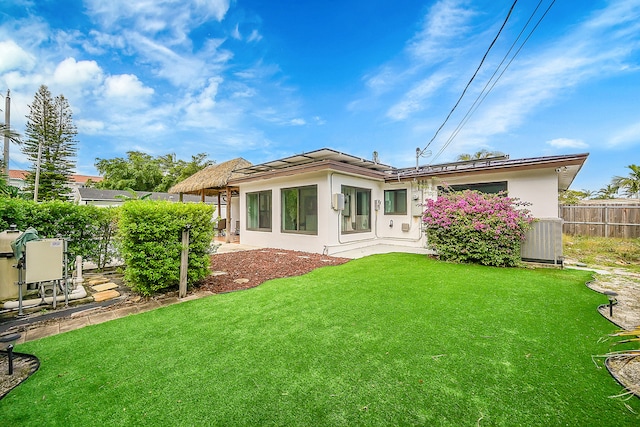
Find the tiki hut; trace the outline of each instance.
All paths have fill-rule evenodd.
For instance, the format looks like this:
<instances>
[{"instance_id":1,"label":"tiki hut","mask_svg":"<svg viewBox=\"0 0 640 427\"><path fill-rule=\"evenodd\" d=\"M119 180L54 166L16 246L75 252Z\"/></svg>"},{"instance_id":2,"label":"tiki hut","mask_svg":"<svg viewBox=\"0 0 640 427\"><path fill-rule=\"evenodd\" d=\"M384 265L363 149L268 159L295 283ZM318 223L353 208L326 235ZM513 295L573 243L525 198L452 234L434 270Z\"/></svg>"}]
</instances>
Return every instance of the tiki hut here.
<instances>
[{"instance_id":1,"label":"tiki hut","mask_svg":"<svg viewBox=\"0 0 640 427\"><path fill-rule=\"evenodd\" d=\"M218 212L221 212L220 208L222 195L225 194L227 206L226 213L226 230L227 242L230 242L231 222L231 213L230 204L232 196L239 194L239 188L230 186L228 184L230 180L238 175L235 171L252 165L250 162L242 158L237 158L223 163L209 166L203 169L170 188L168 193L180 194L180 200L183 194L199 194L204 202L205 196L218 196Z\"/></svg>"}]
</instances>

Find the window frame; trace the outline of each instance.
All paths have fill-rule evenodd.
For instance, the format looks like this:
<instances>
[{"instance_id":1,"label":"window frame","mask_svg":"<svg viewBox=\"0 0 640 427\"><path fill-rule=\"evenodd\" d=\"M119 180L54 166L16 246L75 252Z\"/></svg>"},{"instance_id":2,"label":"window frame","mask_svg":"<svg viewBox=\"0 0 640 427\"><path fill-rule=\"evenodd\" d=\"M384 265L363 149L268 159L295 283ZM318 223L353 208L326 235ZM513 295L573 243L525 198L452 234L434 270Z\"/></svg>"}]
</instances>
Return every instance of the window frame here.
<instances>
[{"instance_id":1,"label":"window frame","mask_svg":"<svg viewBox=\"0 0 640 427\"><path fill-rule=\"evenodd\" d=\"M263 191L247 192L246 195L246 202L247 206L246 211L246 229L249 231L260 231L271 232L273 225L273 199L272 190L261 190ZM250 212L250 206L249 197L251 196L257 196L257 213L258 227L251 227ZM268 212L269 222L269 227L261 227L262 212ZM262 196L268 196L268 210L262 208L262 202L263 200Z\"/></svg>"},{"instance_id":2,"label":"window frame","mask_svg":"<svg viewBox=\"0 0 640 427\"><path fill-rule=\"evenodd\" d=\"M318 235L318 188L317 184L310 185L282 188L280 190L281 199L280 228L282 233L295 234ZM286 192L296 190L296 217L294 221L296 229L286 229L286 221L287 207ZM314 229L308 230L307 222L313 217L315 217ZM309 190L313 190L314 196L309 196L301 195L301 193ZM304 223L302 220L301 212L304 216Z\"/></svg>"},{"instance_id":3,"label":"window frame","mask_svg":"<svg viewBox=\"0 0 640 427\"><path fill-rule=\"evenodd\" d=\"M372 190L369 188L358 187L349 185L341 185L341 192L345 197L345 209L341 210L340 229L341 234L368 233L372 231ZM358 212L362 212L364 207L359 202L360 198L357 196L360 194L366 194L368 199L367 212L366 214L358 214ZM357 217L366 215L368 228L358 229L358 222ZM356 203L353 207L353 211L355 218L350 221L352 225L355 224L355 228L347 230L347 223L346 218L351 218L352 203ZM355 200L351 201L351 195L346 193L349 189L353 190L355 195ZM344 215L346 211L350 215Z\"/></svg>"},{"instance_id":4,"label":"window frame","mask_svg":"<svg viewBox=\"0 0 640 427\"><path fill-rule=\"evenodd\" d=\"M407 215L408 211L408 191L405 187L404 189L394 189L384 190L384 215ZM393 203L395 207L395 211L387 211L387 193L393 193L394 195ZM404 192L404 206L403 204L404 211L398 210L397 195L402 192Z\"/></svg>"},{"instance_id":5,"label":"window frame","mask_svg":"<svg viewBox=\"0 0 640 427\"><path fill-rule=\"evenodd\" d=\"M452 185L448 186L454 191L463 191L467 190L478 191L482 193L489 194L496 194L504 191L508 191L508 181L504 181L484 182ZM499 189L494 188L499 186ZM487 189L491 189L488 192Z\"/></svg>"}]
</instances>

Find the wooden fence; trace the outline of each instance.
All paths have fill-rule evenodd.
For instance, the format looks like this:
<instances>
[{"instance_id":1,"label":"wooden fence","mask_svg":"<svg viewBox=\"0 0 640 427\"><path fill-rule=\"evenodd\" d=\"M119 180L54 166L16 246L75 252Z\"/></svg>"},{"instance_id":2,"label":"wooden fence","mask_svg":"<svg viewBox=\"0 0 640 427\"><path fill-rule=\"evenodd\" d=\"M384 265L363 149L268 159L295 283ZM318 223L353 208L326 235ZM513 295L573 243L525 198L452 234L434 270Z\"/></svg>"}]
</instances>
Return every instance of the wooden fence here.
<instances>
[{"instance_id":1,"label":"wooden fence","mask_svg":"<svg viewBox=\"0 0 640 427\"><path fill-rule=\"evenodd\" d=\"M563 229L563 233L573 235L627 238L640 238L640 205L571 205L571 206L559 206L559 216L564 220Z\"/></svg>"}]
</instances>

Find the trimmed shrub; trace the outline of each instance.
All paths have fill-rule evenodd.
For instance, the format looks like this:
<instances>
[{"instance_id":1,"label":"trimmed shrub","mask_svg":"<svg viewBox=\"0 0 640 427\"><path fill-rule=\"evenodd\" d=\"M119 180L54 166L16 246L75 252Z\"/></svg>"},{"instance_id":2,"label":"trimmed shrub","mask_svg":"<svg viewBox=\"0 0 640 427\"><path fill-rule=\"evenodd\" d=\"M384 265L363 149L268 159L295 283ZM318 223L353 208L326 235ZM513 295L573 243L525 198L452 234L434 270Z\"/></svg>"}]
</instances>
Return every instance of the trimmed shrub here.
<instances>
[{"instance_id":1,"label":"trimmed shrub","mask_svg":"<svg viewBox=\"0 0 640 427\"><path fill-rule=\"evenodd\" d=\"M520 248L527 230L530 229L533 218L524 206L529 205L517 199L507 197L505 193L488 194L467 190L462 192L449 192L441 195L435 200L428 200L422 219L427 233L429 247L433 248L443 260L465 263L476 263L497 266L516 266L520 261Z\"/></svg>"},{"instance_id":2,"label":"trimmed shrub","mask_svg":"<svg viewBox=\"0 0 640 427\"><path fill-rule=\"evenodd\" d=\"M163 201L134 200L125 202L121 208L117 239L121 255L126 265L125 279L131 288L143 295L151 295L160 290L178 286L179 282L182 242L182 232L186 225L190 225L189 259L187 285L191 286L209 275L209 249L213 234L212 220L214 211L212 206L197 204L174 203Z\"/></svg>"},{"instance_id":3,"label":"trimmed shrub","mask_svg":"<svg viewBox=\"0 0 640 427\"><path fill-rule=\"evenodd\" d=\"M116 222L117 208L100 208L90 205L77 205L73 203L64 201L50 201L38 203L31 201L18 199L0 198L0 230L8 229L11 224L15 224L19 230L25 231L29 226L35 228L40 238L52 238L61 237L67 239L70 257L69 262L74 264L76 255L80 255L86 260L94 262L99 268L104 267L115 255L111 246L111 238Z\"/></svg>"}]
</instances>

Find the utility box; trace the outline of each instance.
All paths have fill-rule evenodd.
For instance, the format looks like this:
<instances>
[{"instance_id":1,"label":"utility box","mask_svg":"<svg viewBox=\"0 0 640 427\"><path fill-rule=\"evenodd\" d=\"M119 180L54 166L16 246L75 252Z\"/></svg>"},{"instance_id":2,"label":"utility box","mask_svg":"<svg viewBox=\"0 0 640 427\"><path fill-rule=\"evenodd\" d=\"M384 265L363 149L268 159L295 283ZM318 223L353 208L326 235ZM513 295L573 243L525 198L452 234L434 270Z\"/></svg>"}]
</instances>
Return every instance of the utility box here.
<instances>
[{"instance_id":1,"label":"utility box","mask_svg":"<svg viewBox=\"0 0 640 427\"><path fill-rule=\"evenodd\" d=\"M63 279L64 261L64 240L60 239L43 239L26 242L25 283L45 282Z\"/></svg>"},{"instance_id":2,"label":"utility box","mask_svg":"<svg viewBox=\"0 0 640 427\"><path fill-rule=\"evenodd\" d=\"M0 300L18 299L19 290L17 285L18 281L18 270L15 266L17 265L17 260L14 255L10 244L17 239L22 233L14 228L10 230L6 230L0 233ZM23 291L26 291L26 285L23 285Z\"/></svg>"}]
</instances>

